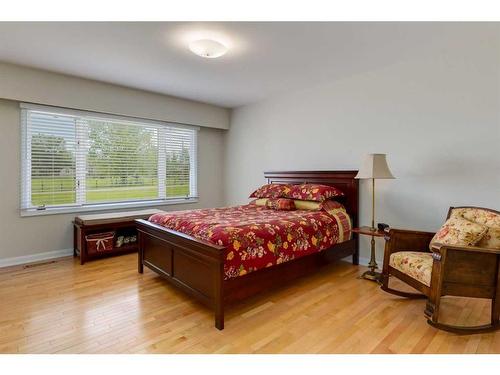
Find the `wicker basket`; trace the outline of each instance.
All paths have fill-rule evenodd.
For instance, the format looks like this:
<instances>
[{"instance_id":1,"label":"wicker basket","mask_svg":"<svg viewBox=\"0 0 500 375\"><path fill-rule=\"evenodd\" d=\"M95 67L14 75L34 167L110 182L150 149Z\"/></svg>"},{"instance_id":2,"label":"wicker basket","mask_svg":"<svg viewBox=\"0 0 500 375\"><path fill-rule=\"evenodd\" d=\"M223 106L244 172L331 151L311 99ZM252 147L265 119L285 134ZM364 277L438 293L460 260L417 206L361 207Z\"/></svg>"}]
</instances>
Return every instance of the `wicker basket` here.
<instances>
[{"instance_id":1,"label":"wicker basket","mask_svg":"<svg viewBox=\"0 0 500 375\"><path fill-rule=\"evenodd\" d=\"M106 232L94 234L89 235L85 236L87 245L87 250L88 254L93 254L107 252L112 251L114 247L114 243L115 233L114 231L110 232Z\"/></svg>"}]
</instances>

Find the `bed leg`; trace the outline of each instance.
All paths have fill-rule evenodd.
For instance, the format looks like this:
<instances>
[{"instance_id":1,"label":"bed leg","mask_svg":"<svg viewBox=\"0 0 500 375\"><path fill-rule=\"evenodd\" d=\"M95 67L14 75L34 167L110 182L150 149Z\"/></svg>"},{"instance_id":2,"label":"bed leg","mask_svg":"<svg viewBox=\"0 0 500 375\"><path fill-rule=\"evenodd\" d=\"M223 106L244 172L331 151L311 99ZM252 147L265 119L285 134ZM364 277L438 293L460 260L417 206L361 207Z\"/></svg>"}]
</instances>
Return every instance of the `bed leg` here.
<instances>
[{"instance_id":1,"label":"bed leg","mask_svg":"<svg viewBox=\"0 0 500 375\"><path fill-rule=\"evenodd\" d=\"M354 252L352 256L352 264L355 265L359 265L359 241L357 238L355 241L354 248Z\"/></svg>"},{"instance_id":2,"label":"bed leg","mask_svg":"<svg viewBox=\"0 0 500 375\"><path fill-rule=\"evenodd\" d=\"M142 236L141 232L138 232L138 242L139 246L138 253L138 273L142 274L144 270L143 269L143 245Z\"/></svg>"},{"instance_id":3,"label":"bed leg","mask_svg":"<svg viewBox=\"0 0 500 375\"><path fill-rule=\"evenodd\" d=\"M74 242L73 253L73 257L76 257L77 255L77 237L78 233L77 229L76 224L73 224L73 235L74 239L73 244Z\"/></svg>"},{"instance_id":4,"label":"bed leg","mask_svg":"<svg viewBox=\"0 0 500 375\"><path fill-rule=\"evenodd\" d=\"M138 273L142 274L144 272L143 269L143 265L142 260L140 254L138 257Z\"/></svg>"},{"instance_id":5,"label":"bed leg","mask_svg":"<svg viewBox=\"0 0 500 375\"><path fill-rule=\"evenodd\" d=\"M220 330L223 330L224 328L224 317L223 306L219 306L221 307L216 307L215 316L215 327Z\"/></svg>"},{"instance_id":6,"label":"bed leg","mask_svg":"<svg viewBox=\"0 0 500 375\"><path fill-rule=\"evenodd\" d=\"M215 323L215 327L220 330L224 330L224 283L223 279L224 275L224 261L225 260L221 259L219 264L215 267L215 290L214 297Z\"/></svg>"}]
</instances>

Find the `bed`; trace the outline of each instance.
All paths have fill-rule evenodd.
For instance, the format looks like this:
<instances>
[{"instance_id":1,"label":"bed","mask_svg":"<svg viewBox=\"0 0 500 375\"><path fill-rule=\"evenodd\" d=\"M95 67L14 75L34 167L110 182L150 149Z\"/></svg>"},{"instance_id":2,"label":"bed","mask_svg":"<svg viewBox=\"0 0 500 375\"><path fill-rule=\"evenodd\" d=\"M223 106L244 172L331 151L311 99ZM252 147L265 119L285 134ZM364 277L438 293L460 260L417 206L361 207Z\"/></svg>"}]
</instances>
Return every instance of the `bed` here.
<instances>
[{"instance_id":1,"label":"bed","mask_svg":"<svg viewBox=\"0 0 500 375\"><path fill-rule=\"evenodd\" d=\"M252 204L225 208L171 212L164 215L155 215L148 220L135 220L139 236L138 271L142 274L145 266L152 270L180 289L214 310L216 328L224 329L224 309L226 305L313 272L326 264L351 255L353 264L358 264L359 249L357 241L339 218L316 211L276 211ZM358 208L358 181L354 177L358 171L310 171L306 172L264 172L268 183L287 183L291 184L312 183L334 186L342 190L346 195L340 199L347 211L352 226L357 226ZM276 242L267 237L276 233L288 243L275 247ZM310 243L302 247L306 237ZM300 237L301 232L307 232L306 236Z\"/></svg>"}]
</instances>

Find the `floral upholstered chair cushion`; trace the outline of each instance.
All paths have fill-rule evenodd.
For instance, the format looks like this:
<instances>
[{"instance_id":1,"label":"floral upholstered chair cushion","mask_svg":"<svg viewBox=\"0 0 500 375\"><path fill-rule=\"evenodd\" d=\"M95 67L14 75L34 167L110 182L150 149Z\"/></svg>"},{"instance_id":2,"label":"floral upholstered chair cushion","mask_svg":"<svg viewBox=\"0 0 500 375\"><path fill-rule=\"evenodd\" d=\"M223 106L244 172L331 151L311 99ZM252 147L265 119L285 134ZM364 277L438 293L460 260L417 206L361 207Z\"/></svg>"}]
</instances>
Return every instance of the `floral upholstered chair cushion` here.
<instances>
[{"instance_id":1,"label":"floral upholstered chair cushion","mask_svg":"<svg viewBox=\"0 0 500 375\"><path fill-rule=\"evenodd\" d=\"M406 251L392 253L390 256L389 265L397 270L426 285L426 286L430 286L432 270L433 260L431 253Z\"/></svg>"},{"instance_id":2,"label":"floral upholstered chair cushion","mask_svg":"<svg viewBox=\"0 0 500 375\"><path fill-rule=\"evenodd\" d=\"M488 210L477 208L470 208L466 207L464 208L456 208L452 210L450 217L456 217L463 218L478 224L484 225L488 227L486 234L474 245L478 247L497 249L500 249L500 214Z\"/></svg>"},{"instance_id":3,"label":"floral upholstered chair cushion","mask_svg":"<svg viewBox=\"0 0 500 375\"><path fill-rule=\"evenodd\" d=\"M488 230L487 226L473 222L457 215L451 215L449 219L445 222L438 232L434 236L430 243L430 247L436 243L460 246L470 246L474 245L484 237Z\"/></svg>"}]
</instances>

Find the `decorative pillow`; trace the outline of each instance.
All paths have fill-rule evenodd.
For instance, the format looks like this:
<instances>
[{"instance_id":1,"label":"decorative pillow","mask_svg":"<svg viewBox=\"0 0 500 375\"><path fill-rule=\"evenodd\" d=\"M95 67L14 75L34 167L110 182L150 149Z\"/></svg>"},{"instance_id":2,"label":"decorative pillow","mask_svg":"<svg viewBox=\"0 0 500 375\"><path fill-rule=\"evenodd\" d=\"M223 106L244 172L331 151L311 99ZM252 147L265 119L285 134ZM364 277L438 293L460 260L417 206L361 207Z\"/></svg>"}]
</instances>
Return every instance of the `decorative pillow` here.
<instances>
[{"instance_id":1,"label":"decorative pillow","mask_svg":"<svg viewBox=\"0 0 500 375\"><path fill-rule=\"evenodd\" d=\"M266 205L268 198L259 198L250 202L250 204L253 204L259 206L266 206Z\"/></svg>"},{"instance_id":2,"label":"decorative pillow","mask_svg":"<svg viewBox=\"0 0 500 375\"><path fill-rule=\"evenodd\" d=\"M472 208L466 207L462 208L456 208L452 210L450 217L457 217L471 221L488 227L488 231L486 233L475 245L475 246L487 248L500 249L500 214L485 209L470 207Z\"/></svg>"},{"instance_id":3,"label":"decorative pillow","mask_svg":"<svg viewBox=\"0 0 500 375\"><path fill-rule=\"evenodd\" d=\"M266 207L271 208L269 209L280 210L289 211L297 209L296 208L294 202L292 199L282 198L268 198L266 202Z\"/></svg>"},{"instance_id":4,"label":"decorative pillow","mask_svg":"<svg viewBox=\"0 0 500 375\"><path fill-rule=\"evenodd\" d=\"M287 184L267 184L262 186L253 192L250 196L250 198L276 198L285 197L285 194L289 192L291 185Z\"/></svg>"},{"instance_id":5,"label":"decorative pillow","mask_svg":"<svg viewBox=\"0 0 500 375\"><path fill-rule=\"evenodd\" d=\"M339 196L343 196L345 194L338 189L332 186L323 185L317 184L301 184L299 185L292 185L289 191L284 193L283 197L295 199L322 202L328 199Z\"/></svg>"},{"instance_id":6,"label":"decorative pillow","mask_svg":"<svg viewBox=\"0 0 500 375\"><path fill-rule=\"evenodd\" d=\"M332 200L327 200L323 202L308 201L302 200L294 200L295 206L297 210L324 210L332 213L337 211L341 211L346 212L345 207L340 203L336 201Z\"/></svg>"},{"instance_id":7,"label":"decorative pillow","mask_svg":"<svg viewBox=\"0 0 500 375\"><path fill-rule=\"evenodd\" d=\"M301 200L294 200L295 206L297 210L321 210L321 204L320 202Z\"/></svg>"},{"instance_id":8,"label":"decorative pillow","mask_svg":"<svg viewBox=\"0 0 500 375\"><path fill-rule=\"evenodd\" d=\"M459 217L454 216L449 218L443 225L440 230L436 233L431 241L431 245L437 243L461 246L470 246L474 245L484 237L488 230L488 227Z\"/></svg>"},{"instance_id":9,"label":"decorative pillow","mask_svg":"<svg viewBox=\"0 0 500 375\"><path fill-rule=\"evenodd\" d=\"M497 228L489 227L487 233L477 242L475 246L486 248L495 249L500 249L500 228Z\"/></svg>"},{"instance_id":10,"label":"decorative pillow","mask_svg":"<svg viewBox=\"0 0 500 375\"><path fill-rule=\"evenodd\" d=\"M489 227L500 228L500 214L487 210L479 208L467 207L462 208L456 208L452 210L451 216L455 216L461 217L473 222L488 226Z\"/></svg>"}]
</instances>

